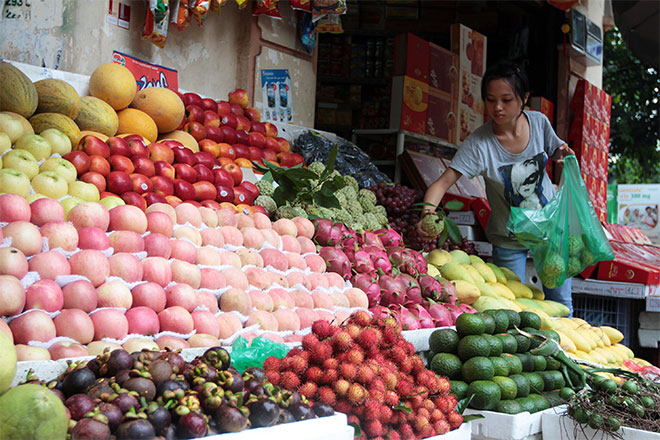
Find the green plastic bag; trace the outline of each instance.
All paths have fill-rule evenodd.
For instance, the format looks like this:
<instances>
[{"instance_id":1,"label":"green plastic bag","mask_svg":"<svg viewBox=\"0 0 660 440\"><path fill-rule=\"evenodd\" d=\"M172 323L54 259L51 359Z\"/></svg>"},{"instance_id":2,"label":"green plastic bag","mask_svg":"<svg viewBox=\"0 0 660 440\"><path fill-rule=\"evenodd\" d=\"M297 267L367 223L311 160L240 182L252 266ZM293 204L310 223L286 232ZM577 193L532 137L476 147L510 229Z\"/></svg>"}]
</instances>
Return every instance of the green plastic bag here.
<instances>
[{"instance_id":1,"label":"green plastic bag","mask_svg":"<svg viewBox=\"0 0 660 440\"><path fill-rule=\"evenodd\" d=\"M271 356L282 358L286 356L290 349L286 344L275 342L269 339L261 337L255 337L250 345L247 339L239 336L232 345L231 358L231 364L241 375L248 367L263 367L263 363L265 359Z\"/></svg>"},{"instance_id":2,"label":"green plastic bag","mask_svg":"<svg viewBox=\"0 0 660 440\"><path fill-rule=\"evenodd\" d=\"M514 235L520 243L530 249L537 272L544 286L551 288L559 287L568 278L576 275L589 266L601 261L613 260L614 256L612 248L597 217L581 175L576 157L572 155L564 157L564 166L558 191L552 199L540 210L512 207L507 227Z\"/></svg>"}]
</instances>

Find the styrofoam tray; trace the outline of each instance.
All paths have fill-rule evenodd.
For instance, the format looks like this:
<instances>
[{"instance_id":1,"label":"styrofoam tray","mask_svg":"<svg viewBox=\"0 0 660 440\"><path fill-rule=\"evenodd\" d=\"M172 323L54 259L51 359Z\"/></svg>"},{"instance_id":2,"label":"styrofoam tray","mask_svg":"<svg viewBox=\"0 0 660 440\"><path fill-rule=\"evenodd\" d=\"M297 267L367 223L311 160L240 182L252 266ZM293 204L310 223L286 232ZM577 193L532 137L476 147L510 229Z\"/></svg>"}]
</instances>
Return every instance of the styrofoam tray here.
<instances>
[{"instance_id":1,"label":"styrofoam tray","mask_svg":"<svg viewBox=\"0 0 660 440\"><path fill-rule=\"evenodd\" d=\"M457 429L449 432L445 434L436 436L430 437L424 440L467 440L471 439L471 422L467 422L469 423L464 423Z\"/></svg>"},{"instance_id":2,"label":"styrofoam tray","mask_svg":"<svg viewBox=\"0 0 660 440\"><path fill-rule=\"evenodd\" d=\"M542 422L543 428L543 440L587 440L605 438L607 437L601 432L600 433L585 425L577 427L575 421L566 415L564 410L562 413L544 413ZM616 434L625 440L660 440L660 434L626 427L622 427Z\"/></svg>"},{"instance_id":3,"label":"styrofoam tray","mask_svg":"<svg viewBox=\"0 0 660 440\"><path fill-rule=\"evenodd\" d=\"M402 335L406 341L412 343L415 348L416 353L418 353L429 350L429 339L431 334L436 330L443 328L456 328L454 327L438 327L434 328L430 328L414 330L408 330L402 331Z\"/></svg>"},{"instance_id":4,"label":"styrofoam tray","mask_svg":"<svg viewBox=\"0 0 660 440\"><path fill-rule=\"evenodd\" d=\"M489 411L466 409L464 415L477 414L484 415L484 419L477 419L472 421L472 438L479 439L514 440L541 438L542 426L542 416L547 413L552 414L564 412L565 408L562 406L535 413L524 412L517 414L507 414Z\"/></svg>"},{"instance_id":5,"label":"styrofoam tray","mask_svg":"<svg viewBox=\"0 0 660 440\"><path fill-rule=\"evenodd\" d=\"M261 440L265 439L274 440L290 440L294 439L319 440L352 440L354 436L354 431L352 427L347 425L347 418L345 414L341 413L335 413L335 415L316 419L306 420L298 422L278 425L272 427L251 429L235 433L231 433L216 435L205 437L205 439L216 440Z\"/></svg>"}]
</instances>

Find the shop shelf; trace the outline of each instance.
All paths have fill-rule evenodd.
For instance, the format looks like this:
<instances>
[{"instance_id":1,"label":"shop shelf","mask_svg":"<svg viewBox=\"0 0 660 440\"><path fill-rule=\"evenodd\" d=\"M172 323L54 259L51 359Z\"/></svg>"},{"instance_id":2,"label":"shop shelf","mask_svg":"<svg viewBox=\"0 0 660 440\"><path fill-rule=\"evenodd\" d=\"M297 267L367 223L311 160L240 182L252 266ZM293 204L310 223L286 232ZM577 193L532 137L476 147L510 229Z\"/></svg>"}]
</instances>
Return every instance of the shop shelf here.
<instances>
[{"instance_id":1,"label":"shop shelf","mask_svg":"<svg viewBox=\"0 0 660 440\"><path fill-rule=\"evenodd\" d=\"M601 431L597 431L587 426L576 426L575 422L565 414L544 412L542 423L543 428L542 435L543 440L587 440L606 437ZM624 440L660 440L660 434L631 428L623 427L616 434L616 438Z\"/></svg>"},{"instance_id":2,"label":"shop shelf","mask_svg":"<svg viewBox=\"0 0 660 440\"><path fill-rule=\"evenodd\" d=\"M543 415L559 413L565 411L564 407L556 407L535 413L524 412L517 414L506 414L489 411L467 409L464 415L477 414L482 414L484 418L471 421L472 427L472 439L479 440L541 440L544 427L542 420Z\"/></svg>"},{"instance_id":3,"label":"shop shelf","mask_svg":"<svg viewBox=\"0 0 660 440\"><path fill-rule=\"evenodd\" d=\"M635 336L637 330L638 316L640 312L644 309L644 302L642 301L612 297L605 297L588 294L573 294L573 302L574 316L581 318L594 326L610 326L616 328L624 334L624 339L620 342L634 350L637 343Z\"/></svg>"}]
</instances>

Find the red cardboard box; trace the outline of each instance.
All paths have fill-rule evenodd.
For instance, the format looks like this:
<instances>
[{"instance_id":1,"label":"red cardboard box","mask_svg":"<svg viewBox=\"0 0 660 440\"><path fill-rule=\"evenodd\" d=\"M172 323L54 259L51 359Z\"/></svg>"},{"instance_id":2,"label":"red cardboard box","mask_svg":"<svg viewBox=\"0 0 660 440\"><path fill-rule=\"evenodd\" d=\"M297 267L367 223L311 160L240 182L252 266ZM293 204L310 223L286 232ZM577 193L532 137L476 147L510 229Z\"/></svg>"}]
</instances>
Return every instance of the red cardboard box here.
<instances>
[{"instance_id":1,"label":"red cardboard box","mask_svg":"<svg viewBox=\"0 0 660 440\"><path fill-rule=\"evenodd\" d=\"M428 105L426 127L426 134L433 136L454 144L457 142L457 101L447 94L433 88L429 87Z\"/></svg>"},{"instance_id":2,"label":"red cardboard box","mask_svg":"<svg viewBox=\"0 0 660 440\"><path fill-rule=\"evenodd\" d=\"M533 110L538 111L544 114L549 120L552 126L554 123L554 103L543 97L537 96L533 96L528 100L529 107Z\"/></svg>"},{"instance_id":3,"label":"red cardboard box","mask_svg":"<svg viewBox=\"0 0 660 440\"><path fill-rule=\"evenodd\" d=\"M430 42L429 53L429 85L434 88L449 95L454 99L458 99L458 56L452 52Z\"/></svg>"},{"instance_id":4,"label":"red cardboard box","mask_svg":"<svg viewBox=\"0 0 660 440\"><path fill-rule=\"evenodd\" d=\"M572 148L575 152L578 163L582 172L588 172L589 167L590 151L591 147L588 143L584 141L580 141L573 144Z\"/></svg>"},{"instance_id":5,"label":"red cardboard box","mask_svg":"<svg viewBox=\"0 0 660 440\"><path fill-rule=\"evenodd\" d=\"M598 104L594 103L600 101L600 89L596 88L594 85L583 79L580 79L576 85L572 100L569 108L578 112L583 110L588 113L592 113L592 108Z\"/></svg>"},{"instance_id":6,"label":"red cardboard box","mask_svg":"<svg viewBox=\"0 0 660 440\"><path fill-rule=\"evenodd\" d=\"M480 77L483 77L486 68L487 38L483 35L461 24L453 24L450 29L451 35L451 51L459 55L459 64L460 68Z\"/></svg>"},{"instance_id":7,"label":"red cardboard box","mask_svg":"<svg viewBox=\"0 0 660 440\"><path fill-rule=\"evenodd\" d=\"M472 202L471 207L477 218L482 228L485 230L491 213L491 209L489 204L486 198L475 198Z\"/></svg>"},{"instance_id":8,"label":"red cardboard box","mask_svg":"<svg viewBox=\"0 0 660 440\"><path fill-rule=\"evenodd\" d=\"M571 125L569 133L568 140L579 141L585 141L593 145L593 117L585 111L581 112L576 112Z\"/></svg>"},{"instance_id":9,"label":"red cardboard box","mask_svg":"<svg viewBox=\"0 0 660 440\"><path fill-rule=\"evenodd\" d=\"M604 280L625 282L645 284L658 284L660 281L660 272L645 266L631 262L622 262L615 260L614 261L602 262L599 263L597 279Z\"/></svg>"},{"instance_id":10,"label":"red cardboard box","mask_svg":"<svg viewBox=\"0 0 660 440\"><path fill-rule=\"evenodd\" d=\"M428 105L428 86L426 83L419 81L407 76L398 76L392 78L392 88L390 118L390 128L395 129L401 129L420 134L426 134L426 124Z\"/></svg>"},{"instance_id":11,"label":"red cardboard box","mask_svg":"<svg viewBox=\"0 0 660 440\"><path fill-rule=\"evenodd\" d=\"M429 80L430 43L411 33L398 34L395 43L395 54L394 75L405 75L428 84Z\"/></svg>"}]
</instances>

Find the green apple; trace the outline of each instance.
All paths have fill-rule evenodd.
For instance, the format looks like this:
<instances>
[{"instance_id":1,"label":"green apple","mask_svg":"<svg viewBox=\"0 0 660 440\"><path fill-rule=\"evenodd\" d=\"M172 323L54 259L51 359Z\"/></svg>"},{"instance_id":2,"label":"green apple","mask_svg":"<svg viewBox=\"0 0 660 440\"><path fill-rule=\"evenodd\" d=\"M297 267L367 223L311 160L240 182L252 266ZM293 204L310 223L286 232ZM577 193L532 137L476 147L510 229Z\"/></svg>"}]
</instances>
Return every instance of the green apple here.
<instances>
[{"instance_id":1,"label":"green apple","mask_svg":"<svg viewBox=\"0 0 660 440\"><path fill-rule=\"evenodd\" d=\"M30 192L30 181L24 173L18 170L8 168L0 169L0 193L14 193L26 198Z\"/></svg>"},{"instance_id":2,"label":"green apple","mask_svg":"<svg viewBox=\"0 0 660 440\"><path fill-rule=\"evenodd\" d=\"M48 158L51 154L51 146L48 140L39 135L33 134L27 134L18 139L14 145L14 149L20 149L25 150L31 153L37 161Z\"/></svg>"},{"instance_id":3,"label":"green apple","mask_svg":"<svg viewBox=\"0 0 660 440\"><path fill-rule=\"evenodd\" d=\"M49 171L53 171L63 177L68 184L76 180L77 175L77 171L75 167L72 163L65 159L56 157L52 157L47 159L40 165L39 170L40 172Z\"/></svg>"},{"instance_id":4,"label":"green apple","mask_svg":"<svg viewBox=\"0 0 660 440\"><path fill-rule=\"evenodd\" d=\"M106 206L107 209L109 210L117 206L125 205L125 202L120 198L116 196L106 196L100 200L100 203Z\"/></svg>"},{"instance_id":5,"label":"green apple","mask_svg":"<svg viewBox=\"0 0 660 440\"><path fill-rule=\"evenodd\" d=\"M59 174L53 171L43 171L33 178L31 182L33 190L48 197L55 199L59 199L68 194L68 182Z\"/></svg>"},{"instance_id":6,"label":"green apple","mask_svg":"<svg viewBox=\"0 0 660 440\"><path fill-rule=\"evenodd\" d=\"M81 181L75 181L69 183L68 188L68 194L72 196L80 199L84 201L93 202L99 202L100 196L98 189L95 185Z\"/></svg>"},{"instance_id":7,"label":"green apple","mask_svg":"<svg viewBox=\"0 0 660 440\"><path fill-rule=\"evenodd\" d=\"M0 132L0 155L6 151L10 149L11 149L12 143L10 138L6 133Z\"/></svg>"},{"instance_id":8,"label":"green apple","mask_svg":"<svg viewBox=\"0 0 660 440\"><path fill-rule=\"evenodd\" d=\"M85 202L85 200L83 200L77 197L73 196L72 197L68 197L61 200L61 204L64 209L65 213L65 217L68 213L68 212L76 206L80 204Z\"/></svg>"},{"instance_id":9,"label":"green apple","mask_svg":"<svg viewBox=\"0 0 660 440\"><path fill-rule=\"evenodd\" d=\"M31 194L26 197L26 201L30 204L36 200L43 198L49 198L42 194L40 194L35 192Z\"/></svg>"},{"instance_id":10,"label":"green apple","mask_svg":"<svg viewBox=\"0 0 660 440\"><path fill-rule=\"evenodd\" d=\"M47 139L51 146L51 152L59 154L63 156L67 154L72 151L72 146L69 137L65 135L60 131L54 128L50 128L41 132L39 135Z\"/></svg>"},{"instance_id":11,"label":"green apple","mask_svg":"<svg viewBox=\"0 0 660 440\"><path fill-rule=\"evenodd\" d=\"M0 113L0 132L6 133L10 138L12 144L18 140L23 134L24 130L23 125L21 121L7 114Z\"/></svg>"},{"instance_id":12,"label":"green apple","mask_svg":"<svg viewBox=\"0 0 660 440\"><path fill-rule=\"evenodd\" d=\"M7 152L3 157L3 168L10 168L23 172L30 180L39 173L39 165L32 154L26 150L18 149L14 149Z\"/></svg>"}]
</instances>

